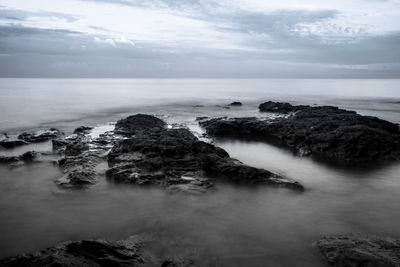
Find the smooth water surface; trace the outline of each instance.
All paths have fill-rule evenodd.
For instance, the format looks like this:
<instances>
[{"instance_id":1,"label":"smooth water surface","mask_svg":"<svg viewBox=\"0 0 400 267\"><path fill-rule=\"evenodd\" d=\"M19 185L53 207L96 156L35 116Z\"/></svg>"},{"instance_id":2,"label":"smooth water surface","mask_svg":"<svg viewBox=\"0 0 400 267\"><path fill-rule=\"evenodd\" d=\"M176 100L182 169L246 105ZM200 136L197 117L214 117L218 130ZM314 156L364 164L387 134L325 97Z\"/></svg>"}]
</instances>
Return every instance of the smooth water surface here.
<instances>
[{"instance_id":1,"label":"smooth water surface","mask_svg":"<svg viewBox=\"0 0 400 267\"><path fill-rule=\"evenodd\" d=\"M228 151L230 155L250 165L274 171L300 181L307 188L303 193L261 186L249 187L218 183L216 189L201 195L168 192L155 186L147 188L109 183L103 175L98 177L99 183L87 190L65 190L57 188L53 181L62 175L53 164L45 160L41 163L16 167L0 166L0 257L41 249L63 241L93 238L123 239L135 233L147 233L155 237L165 250L192 257L199 265L222 266L327 266L314 244L321 235L360 232L400 238L400 163L369 169L345 169L320 163L308 158L300 158L285 150L263 143L226 140L216 140L216 144ZM257 111L257 104L270 99L300 103L337 105L400 123L399 80L40 80L0 79L0 124L3 131L17 132L22 129L56 126L68 132L81 125L96 125L115 121L119 118L137 112L156 114L171 123L180 123L197 132L201 131L195 120L195 116L267 116ZM27 150L51 151L51 143L47 142L30 147L0 152L0 154L17 155ZM242 101L244 106L227 109L215 105L224 105L234 100Z\"/></svg>"}]
</instances>

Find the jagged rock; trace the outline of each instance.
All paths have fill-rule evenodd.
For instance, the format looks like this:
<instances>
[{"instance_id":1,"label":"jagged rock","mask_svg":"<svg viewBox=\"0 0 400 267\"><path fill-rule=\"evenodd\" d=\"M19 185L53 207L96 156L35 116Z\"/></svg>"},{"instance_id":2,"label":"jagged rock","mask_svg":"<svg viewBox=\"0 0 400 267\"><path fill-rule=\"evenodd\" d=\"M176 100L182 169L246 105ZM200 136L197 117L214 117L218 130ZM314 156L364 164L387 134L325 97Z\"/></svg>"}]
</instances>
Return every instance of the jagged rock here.
<instances>
[{"instance_id":1,"label":"jagged rock","mask_svg":"<svg viewBox=\"0 0 400 267\"><path fill-rule=\"evenodd\" d=\"M240 138L248 140L261 140L286 147L301 155L309 155L351 164L360 164L372 162L380 162L400 159L400 134L398 125L373 117L359 115L353 111L349 111L329 106L314 107L306 106L293 106L289 105L297 112L288 117L271 120L261 120L257 118L237 118L231 119L219 118L199 122L209 135L217 137L227 137Z\"/></svg>"},{"instance_id":2,"label":"jagged rock","mask_svg":"<svg viewBox=\"0 0 400 267\"><path fill-rule=\"evenodd\" d=\"M81 126L77 128L76 128L73 133L76 134L87 134L91 129L92 131L93 127L87 126Z\"/></svg>"},{"instance_id":3,"label":"jagged rock","mask_svg":"<svg viewBox=\"0 0 400 267\"><path fill-rule=\"evenodd\" d=\"M89 150L89 145L86 140L78 139L76 141L70 142L67 143L65 149L65 155L70 156L75 156L80 154L84 152L85 151Z\"/></svg>"},{"instance_id":4,"label":"jagged rock","mask_svg":"<svg viewBox=\"0 0 400 267\"><path fill-rule=\"evenodd\" d=\"M69 144L69 141L68 141L64 139L53 139L52 142L52 146L53 150L60 153L61 152L65 151L66 146Z\"/></svg>"},{"instance_id":5,"label":"jagged rock","mask_svg":"<svg viewBox=\"0 0 400 267\"><path fill-rule=\"evenodd\" d=\"M74 134L64 139L57 139L53 140L53 150L54 150L64 155L64 157L57 162L64 174L64 175L56 180L56 184L64 188L85 188L96 183L97 183L96 175L97 177L96 167L101 163L106 161L106 154L111 147L112 141L116 136L112 134L103 134L99 137L93 139L88 133L90 132L83 132L79 134Z\"/></svg>"},{"instance_id":6,"label":"jagged rock","mask_svg":"<svg viewBox=\"0 0 400 267\"><path fill-rule=\"evenodd\" d=\"M211 178L223 178L233 182L252 184L267 184L287 187L300 190L304 189L299 183L264 170L251 167L230 158L227 152L211 144L200 141L187 129L167 129L164 122L150 115L138 114L118 122L117 126L128 138L117 142L108 155L109 163L111 167L106 173L108 177L114 181L120 182L142 184L157 184L168 187L172 185L183 184L191 188L197 187L204 188L210 187L212 183ZM184 179L188 176L192 179Z\"/></svg>"},{"instance_id":7,"label":"jagged rock","mask_svg":"<svg viewBox=\"0 0 400 267\"><path fill-rule=\"evenodd\" d=\"M18 137L18 139L31 143L48 141L49 140L56 138L57 138L63 135L63 133L57 129L53 128L50 128L52 129L40 131L31 133L32 132L27 132L21 133Z\"/></svg>"},{"instance_id":8,"label":"jagged rock","mask_svg":"<svg viewBox=\"0 0 400 267\"><path fill-rule=\"evenodd\" d=\"M60 177L62 178L57 179L56 183L61 186L66 187L86 187L84 186L95 184L97 181L95 177L96 176L96 172L91 168L75 168L67 173L66 176Z\"/></svg>"},{"instance_id":9,"label":"jagged rock","mask_svg":"<svg viewBox=\"0 0 400 267\"><path fill-rule=\"evenodd\" d=\"M188 259L183 259L159 258L149 253L147 246L150 241L136 235L124 240L113 242L102 239L94 240L70 241L62 243L50 248L35 253L23 254L8 258L0 259L0 266L9 267L77 267L107 267L111 266L118 267L145 266L167 266L186 267L193 266L194 262Z\"/></svg>"},{"instance_id":10,"label":"jagged rock","mask_svg":"<svg viewBox=\"0 0 400 267\"><path fill-rule=\"evenodd\" d=\"M242 106L242 103L240 102L239 102L236 101L231 103L227 106Z\"/></svg>"},{"instance_id":11,"label":"jagged rock","mask_svg":"<svg viewBox=\"0 0 400 267\"><path fill-rule=\"evenodd\" d=\"M322 238L317 242L317 246L327 259L330 265L338 267L400 267L400 240L389 238L383 238L371 236L365 236L357 234L348 234L350 235L327 236Z\"/></svg>"}]
</instances>

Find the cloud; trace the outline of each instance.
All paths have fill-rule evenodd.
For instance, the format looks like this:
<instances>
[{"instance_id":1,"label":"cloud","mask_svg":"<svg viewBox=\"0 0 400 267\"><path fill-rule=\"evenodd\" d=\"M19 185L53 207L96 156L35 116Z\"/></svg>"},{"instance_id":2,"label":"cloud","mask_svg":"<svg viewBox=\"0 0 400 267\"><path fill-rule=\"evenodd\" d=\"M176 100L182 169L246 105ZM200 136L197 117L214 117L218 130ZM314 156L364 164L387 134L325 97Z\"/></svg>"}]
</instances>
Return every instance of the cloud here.
<instances>
[{"instance_id":1,"label":"cloud","mask_svg":"<svg viewBox=\"0 0 400 267\"><path fill-rule=\"evenodd\" d=\"M0 9L0 55L1 70L0 76L35 76L156 77L336 77L399 77L400 53L398 49L400 42L400 6L397 0L380 1L376 0L332 1L328 2L314 0L300 1L288 0L272 1L250 0L114 0L41 0L37 1L3 0Z\"/></svg>"}]
</instances>

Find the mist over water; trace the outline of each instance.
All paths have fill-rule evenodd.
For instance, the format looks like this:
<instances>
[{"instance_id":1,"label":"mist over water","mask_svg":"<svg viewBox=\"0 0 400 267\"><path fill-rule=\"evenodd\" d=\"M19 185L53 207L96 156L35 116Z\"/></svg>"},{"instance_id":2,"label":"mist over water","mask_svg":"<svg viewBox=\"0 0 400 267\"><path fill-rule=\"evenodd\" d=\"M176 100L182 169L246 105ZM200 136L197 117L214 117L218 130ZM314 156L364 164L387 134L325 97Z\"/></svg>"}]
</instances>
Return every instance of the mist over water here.
<instances>
[{"instance_id":1,"label":"mist over water","mask_svg":"<svg viewBox=\"0 0 400 267\"><path fill-rule=\"evenodd\" d=\"M173 194L156 187L147 188L109 183L104 176L98 177L99 183L87 190L63 190L56 187L53 181L61 176L60 170L49 161L15 168L0 166L0 257L42 249L63 241L91 238L123 239L133 234L146 232L157 237L163 245L179 254L190 255L196 262L218 266L326 266L325 261L313 244L321 235L357 232L396 237L400 237L400 163L373 169L345 169L324 164L311 159L294 156L291 152L264 143L223 140L216 140L216 144L244 163L283 174L302 183L306 189L302 194L279 188L235 186L218 182L217 188L203 195ZM400 124L400 80L162 80L16 79L0 79L0 131L12 133L30 129L56 127L70 133L76 127L82 125L101 125L138 112L156 114L170 123L180 123L195 131L201 131L194 119L198 116L268 116L258 112L257 105L264 101L276 100L302 104L334 105L357 111L362 114L375 116ZM0 152L0 154L18 155L27 150L51 151L51 143L47 142L23 148ZM235 100L243 102L244 106L227 109L215 105L225 105Z\"/></svg>"},{"instance_id":2,"label":"mist over water","mask_svg":"<svg viewBox=\"0 0 400 267\"><path fill-rule=\"evenodd\" d=\"M50 125L59 125L65 122L85 119L89 121L98 122L100 118L113 120L119 118L120 114L140 112L157 112L165 107L176 109L182 106L186 108L191 107L196 104L211 105L219 104L224 105L230 101L239 100L247 104L257 112L257 105L263 101L270 100L289 101L295 103L335 105L351 109L356 109L363 113L382 117L392 121L399 121L398 116L400 97L400 80L391 79L383 80L331 79L218 79L67 79L0 79L0 130L5 131L25 129ZM386 112L380 114L381 109ZM203 109L196 112L204 112Z\"/></svg>"}]
</instances>

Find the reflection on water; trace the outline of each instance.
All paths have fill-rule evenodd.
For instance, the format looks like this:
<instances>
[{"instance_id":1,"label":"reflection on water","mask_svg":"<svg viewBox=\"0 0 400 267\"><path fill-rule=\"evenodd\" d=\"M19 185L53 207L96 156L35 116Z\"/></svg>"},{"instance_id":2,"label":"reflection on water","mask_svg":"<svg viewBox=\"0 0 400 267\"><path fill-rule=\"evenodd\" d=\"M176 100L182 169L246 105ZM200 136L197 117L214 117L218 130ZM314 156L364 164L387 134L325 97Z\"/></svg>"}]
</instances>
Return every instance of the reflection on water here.
<instances>
[{"instance_id":1,"label":"reflection on water","mask_svg":"<svg viewBox=\"0 0 400 267\"><path fill-rule=\"evenodd\" d=\"M60 190L55 187L54 180L60 175L59 170L49 163L36 164L12 169L0 167L0 234L2 238L0 245L0 257L24 251L31 251L53 245L58 242L74 239L106 237L113 240L122 239L132 234L145 232L153 234L167 245L173 243L176 252L189 254L198 261L227 266L265 266L266 262L274 266L324 266L324 261L312 244L320 235L354 232L365 232L399 237L400 209L399 181L400 163L374 172L359 172L338 170L320 165L307 158L294 157L290 153L262 143L232 142L217 143L235 157L246 163L278 172L301 181L307 189L304 193L275 188L234 186L222 183L217 185L218 190L203 195L171 194L161 189L109 184L104 177L99 177L99 183L89 190L83 191Z\"/></svg>"}]
</instances>

